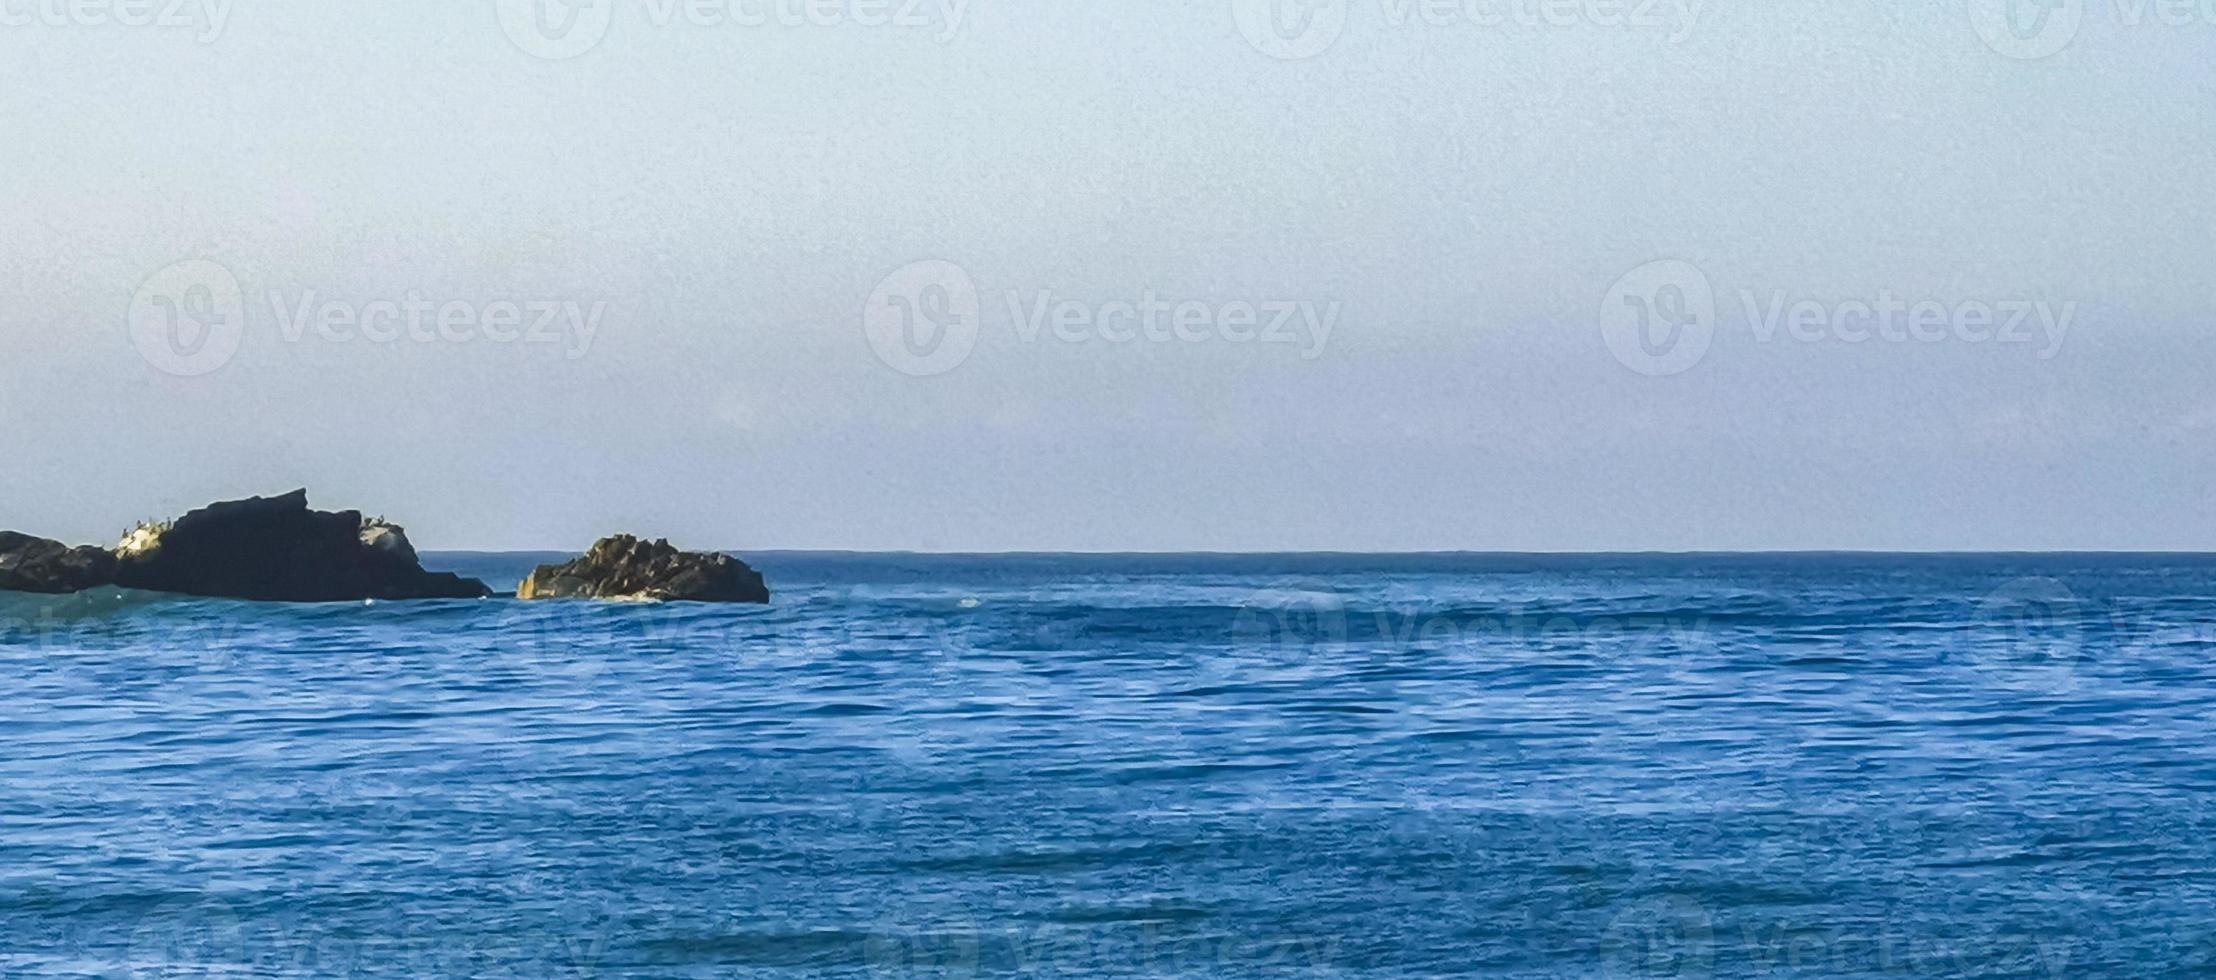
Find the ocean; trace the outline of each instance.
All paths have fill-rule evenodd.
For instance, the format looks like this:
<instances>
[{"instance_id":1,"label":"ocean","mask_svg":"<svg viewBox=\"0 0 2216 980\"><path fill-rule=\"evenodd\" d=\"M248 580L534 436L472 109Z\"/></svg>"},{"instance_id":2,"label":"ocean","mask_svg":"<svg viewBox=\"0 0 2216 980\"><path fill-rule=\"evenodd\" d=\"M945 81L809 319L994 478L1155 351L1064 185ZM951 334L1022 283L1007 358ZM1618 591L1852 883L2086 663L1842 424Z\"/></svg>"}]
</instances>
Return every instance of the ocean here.
<instances>
[{"instance_id":1,"label":"ocean","mask_svg":"<svg viewBox=\"0 0 2216 980\"><path fill-rule=\"evenodd\" d=\"M766 607L487 601L280 606L119 594L0 596L0 975L15 977L1439 976L1524 977L2187 977L2216 972L2216 555L942 556L750 553L777 595ZM425 564L509 587L545 555L429 554Z\"/></svg>"}]
</instances>

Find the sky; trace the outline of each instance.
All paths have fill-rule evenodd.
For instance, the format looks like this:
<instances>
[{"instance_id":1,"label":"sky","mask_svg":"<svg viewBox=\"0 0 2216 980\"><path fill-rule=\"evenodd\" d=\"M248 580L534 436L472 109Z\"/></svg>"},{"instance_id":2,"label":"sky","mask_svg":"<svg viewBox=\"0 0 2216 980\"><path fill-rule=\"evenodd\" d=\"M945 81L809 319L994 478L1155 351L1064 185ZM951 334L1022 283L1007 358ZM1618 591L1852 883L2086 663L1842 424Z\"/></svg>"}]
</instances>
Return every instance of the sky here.
<instances>
[{"instance_id":1,"label":"sky","mask_svg":"<svg viewBox=\"0 0 2216 980\"><path fill-rule=\"evenodd\" d=\"M710 548L992 551L2216 550L2216 183L2216 2L1971 0L1919 5L1647 0L1120 0L1112 5L941 0L441 0L309 5L265 0L0 0L0 458L7 460L0 526L86 543L214 500L307 487L316 506L387 515L426 550L577 549L617 531Z\"/></svg>"}]
</instances>

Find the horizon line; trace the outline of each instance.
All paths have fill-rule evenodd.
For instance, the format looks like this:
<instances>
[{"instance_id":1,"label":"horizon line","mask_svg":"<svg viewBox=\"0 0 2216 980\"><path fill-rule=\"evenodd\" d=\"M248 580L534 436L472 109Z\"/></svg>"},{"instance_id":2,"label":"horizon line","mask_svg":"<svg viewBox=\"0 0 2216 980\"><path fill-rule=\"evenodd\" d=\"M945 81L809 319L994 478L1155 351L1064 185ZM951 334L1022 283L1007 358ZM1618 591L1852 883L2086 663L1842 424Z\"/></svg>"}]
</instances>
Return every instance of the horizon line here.
<instances>
[{"instance_id":1,"label":"horizon line","mask_svg":"<svg viewBox=\"0 0 2216 980\"><path fill-rule=\"evenodd\" d=\"M2216 550L2128 549L1949 549L1909 550L1854 548L1796 548L1733 550L1704 549L1684 550L1470 550L1466 549L1361 551L1340 549L1306 550L950 550L815 548L715 548L704 550L729 554L840 556L995 557L1573 557L1606 557L1867 556L1979 557L1984 556L2135 556L2216 557ZM582 554L584 549L540 548L514 549L457 548L447 549L420 549L424 554L475 555Z\"/></svg>"}]
</instances>

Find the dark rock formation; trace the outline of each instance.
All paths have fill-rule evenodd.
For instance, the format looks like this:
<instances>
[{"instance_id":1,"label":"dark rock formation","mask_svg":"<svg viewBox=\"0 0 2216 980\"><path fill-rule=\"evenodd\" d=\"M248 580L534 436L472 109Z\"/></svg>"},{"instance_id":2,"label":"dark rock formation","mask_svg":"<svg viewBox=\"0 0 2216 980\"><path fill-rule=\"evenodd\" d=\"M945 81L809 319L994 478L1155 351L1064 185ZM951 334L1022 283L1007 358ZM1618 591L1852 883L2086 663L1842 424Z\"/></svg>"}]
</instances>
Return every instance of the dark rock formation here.
<instances>
[{"instance_id":1,"label":"dark rock formation","mask_svg":"<svg viewBox=\"0 0 2216 980\"><path fill-rule=\"evenodd\" d=\"M55 594L71 593L114 583L118 562L111 553L101 548L87 546L72 548L57 541L37 538L15 532L0 532L0 590Z\"/></svg>"},{"instance_id":2,"label":"dark rock formation","mask_svg":"<svg viewBox=\"0 0 2216 980\"><path fill-rule=\"evenodd\" d=\"M518 586L519 599L577 598L666 600L742 603L769 603L770 596L760 575L744 563L725 554L680 552L665 540L646 542L630 535L620 535L599 540L583 558L561 565L541 566Z\"/></svg>"},{"instance_id":3,"label":"dark rock formation","mask_svg":"<svg viewBox=\"0 0 2216 980\"><path fill-rule=\"evenodd\" d=\"M423 571L401 528L381 522L364 522L361 513L309 511L305 489L280 496L217 503L190 513L167 526L141 528L126 538L117 553L116 584L131 588L210 597L266 601L316 602L376 599L480 598L491 594L482 581Z\"/></svg>"}]
</instances>

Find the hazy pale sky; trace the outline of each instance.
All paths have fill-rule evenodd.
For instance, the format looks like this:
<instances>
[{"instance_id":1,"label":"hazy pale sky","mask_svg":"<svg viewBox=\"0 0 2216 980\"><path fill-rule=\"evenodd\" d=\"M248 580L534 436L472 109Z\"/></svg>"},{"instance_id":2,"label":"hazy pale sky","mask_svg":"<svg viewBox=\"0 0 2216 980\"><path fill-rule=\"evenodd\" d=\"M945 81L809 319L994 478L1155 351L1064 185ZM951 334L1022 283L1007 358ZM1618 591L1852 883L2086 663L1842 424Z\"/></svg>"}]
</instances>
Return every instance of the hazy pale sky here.
<instances>
[{"instance_id":1,"label":"hazy pale sky","mask_svg":"<svg viewBox=\"0 0 2216 980\"><path fill-rule=\"evenodd\" d=\"M1987 0L1898 5L1580 0L1040 3L840 0L403 0L345 3L0 0L0 451L9 473L0 526L90 542L215 499L308 486L316 504L387 514L426 549L580 548L605 532L636 531L699 547L1002 550L2216 549L2216 189L2216 4Z\"/></svg>"}]
</instances>

